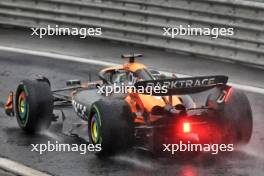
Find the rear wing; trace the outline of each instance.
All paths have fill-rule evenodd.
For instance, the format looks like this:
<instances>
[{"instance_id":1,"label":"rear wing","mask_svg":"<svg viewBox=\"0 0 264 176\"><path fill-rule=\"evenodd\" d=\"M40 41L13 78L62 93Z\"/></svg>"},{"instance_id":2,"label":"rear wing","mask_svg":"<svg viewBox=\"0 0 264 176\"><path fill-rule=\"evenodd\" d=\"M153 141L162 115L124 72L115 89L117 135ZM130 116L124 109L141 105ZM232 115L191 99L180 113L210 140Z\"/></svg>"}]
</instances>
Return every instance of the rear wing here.
<instances>
[{"instance_id":1,"label":"rear wing","mask_svg":"<svg viewBox=\"0 0 264 176\"><path fill-rule=\"evenodd\" d=\"M188 94L197 93L208 90L215 87L220 87L225 86L228 80L227 76L219 75L217 75L213 76L202 76L198 77L178 78L170 79L156 80L140 81L134 84L137 90L144 88L145 91L142 93L145 94L157 96L162 96L177 95ZM158 91L156 90L160 89L163 91Z\"/></svg>"}]
</instances>

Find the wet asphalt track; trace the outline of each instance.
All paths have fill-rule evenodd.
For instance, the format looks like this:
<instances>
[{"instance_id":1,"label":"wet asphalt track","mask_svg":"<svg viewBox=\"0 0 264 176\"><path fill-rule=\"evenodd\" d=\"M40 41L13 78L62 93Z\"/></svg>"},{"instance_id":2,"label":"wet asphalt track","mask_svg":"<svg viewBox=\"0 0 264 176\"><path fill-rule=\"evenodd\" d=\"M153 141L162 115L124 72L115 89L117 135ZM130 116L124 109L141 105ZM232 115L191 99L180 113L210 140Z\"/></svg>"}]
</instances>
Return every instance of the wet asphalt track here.
<instances>
[{"instance_id":1,"label":"wet asphalt track","mask_svg":"<svg viewBox=\"0 0 264 176\"><path fill-rule=\"evenodd\" d=\"M252 138L250 144L236 152L228 153L224 155L200 156L192 160L186 161L162 158L155 158L139 152L131 151L129 153L102 160L97 158L92 154L81 155L75 152L51 152L40 155L35 152L31 152L30 144L35 143L45 143L49 140L53 141L57 140L61 143L79 143L78 139L67 136L61 133L62 126L60 122L54 124L50 130L41 135L28 136L21 131L18 127L15 118L7 117L4 113L2 108L0 108L0 156L6 157L32 167L36 169L50 173L54 175L66 176L107 175L164 175L193 176L216 175L223 175L242 176L247 175L258 176L262 176L264 172L264 111L263 107L264 103L264 95L246 92L251 103L254 117L254 129ZM0 106L2 107L8 93L10 89L15 90L17 83L21 80L32 76L38 73L43 74L51 80L53 87L60 87L65 85L65 80L80 78L83 80L88 80L87 74L88 70L93 74L93 78L96 79L95 73L101 68L97 66L85 65L72 62L65 62L50 60L40 60L35 57L25 55L0 52ZM66 111L66 115L69 116L75 115L70 111Z\"/></svg>"}]
</instances>

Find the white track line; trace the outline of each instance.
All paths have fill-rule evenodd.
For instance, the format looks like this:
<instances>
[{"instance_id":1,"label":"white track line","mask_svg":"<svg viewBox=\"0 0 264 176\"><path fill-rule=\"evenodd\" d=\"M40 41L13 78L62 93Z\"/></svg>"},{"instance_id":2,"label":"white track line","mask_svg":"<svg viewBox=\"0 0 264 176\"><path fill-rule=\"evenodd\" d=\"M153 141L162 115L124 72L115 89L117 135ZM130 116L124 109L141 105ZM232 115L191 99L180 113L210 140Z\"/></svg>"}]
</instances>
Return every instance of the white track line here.
<instances>
[{"instance_id":1,"label":"white track line","mask_svg":"<svg viewBox=\"0 0 264 176\"><path fill-rule=\"evenodd\" d=\"M52 176L48 174L47 174L31 168L14 161L4 158L0 158L0 168L1 168L6 171L17 175L24 176Z\"/></svg>"},{"instance_id":2,"label":"white track line","mask_svg":"<svg viewBox=\"0 0 264 176\"><path fill-rule=\"evenodd\" d=\"M59 60L73 61L76 62L84 63L97 65L109 67L107 66L116 66L120 64L118 64L104 61L96 60L95 60L91 58L84 58L72 56L69 56L60 54L45 52L41 51L37 51L25 49L9 47L4 46L0 46L0 50L5 51L6 51L23 54L27 54L35 56L40 56L44 57L53 58Z\"/></svg>"},{"instance_id":3,"label":"white track line","mask_svg":"<svg viewBox=\"0 0 264 176\"><path fill-rule=\"evenodd\" d=\"M92 58L83 58L74 56L70 56L61 54L52 53L40 51L37 51L26 49L17 48L4 46L0 46L0 50L5 51L13 52L16 53L27 54L37 56L39 56L51 58L59 60L70 61L78 62L82 63L98 65L102 66L106 66L106 67L110 66L114 66L119 65L119 64L111 62L98 60L99 59L95 60ZM264 90L263 88L246 85L239 84L235 83L229 83L229 85L231 85L239 89L251 92L262 94L264 94ZM191 75L185 75L178 73L175 74L179 76L180 77L188 77ZM170 74L172 73L166 72L161 72L166 74Z\"/></svg>"}]
</instances>

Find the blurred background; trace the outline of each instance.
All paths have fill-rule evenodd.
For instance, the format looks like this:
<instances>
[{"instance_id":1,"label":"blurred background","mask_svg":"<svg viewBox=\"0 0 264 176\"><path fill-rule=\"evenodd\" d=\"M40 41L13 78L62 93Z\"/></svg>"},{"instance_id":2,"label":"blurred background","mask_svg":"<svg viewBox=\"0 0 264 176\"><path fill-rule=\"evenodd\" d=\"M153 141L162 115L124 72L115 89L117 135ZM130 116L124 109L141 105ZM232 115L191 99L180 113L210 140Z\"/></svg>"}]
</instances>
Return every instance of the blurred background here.
<instances>
[{"instance_id":1,"label":"blurred background","mask_svg":"<svg viewBox=\"0 0 264 176\"><path fill-rule=\"evenodd\" d=\"M247 0L148 0L1 0L0 5L0 24L25 28L34 27L46 27L48 24L52 26L58 25L61 27L101 27L103 32L101 38L113 41L118 41L156 48L161 48L167 50L213 58L232 61L260 66L264 65L264 5L262 0L251 1ZM211 36L175 36L174 40L173 38L163 36L163 27L179 27L180 25L185 26L208 28L234 28L234 36L220 36L216 39L212 39Z\"/></svg>"}]
</instances>

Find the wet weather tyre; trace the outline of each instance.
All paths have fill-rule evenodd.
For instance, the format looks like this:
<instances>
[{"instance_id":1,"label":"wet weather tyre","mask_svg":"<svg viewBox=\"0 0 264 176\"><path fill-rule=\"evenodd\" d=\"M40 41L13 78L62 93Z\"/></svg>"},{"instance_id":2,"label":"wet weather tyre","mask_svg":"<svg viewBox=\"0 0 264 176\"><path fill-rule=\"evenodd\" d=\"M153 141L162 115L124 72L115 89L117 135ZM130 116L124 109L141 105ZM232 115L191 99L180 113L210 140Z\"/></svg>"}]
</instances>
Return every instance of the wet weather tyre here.
<instances>
[{"instance_id":1,"label":"wet weather tyre","mask_svg":"<svg viewBox=\"0 0 264 176\"><path fill-rule=\"evenodd\" d=\"M35 80L23 80L18 86L16 91L15 104L15 109L16 113L17 121L20 127L26 132L31 133L39 132L46 129L50 126L52 118L53 108L53 98L51 90L49 85L47 82Z\"/></svg>"},{"instance_id":2,"label":"wet weather tyre","mask_svg":"<svg viewBox=\"0 0 264 176\"><path fill-rule=\"evenodd\" d=\"M91 143L96 144L101 144L101 150L96 152L97 156L103 157L115 154L119 152L125 151L133 145L134 137L134 128L132 114L129 105L123 100L110 100L101 100L94 103L91 108L91 114L88 125L89 129L89 138Z\"/></svg>"},{"instance_id":3,"label":"wet weather tyre","mask_svg":"<svg viewBox=\"0 0 264 176\"><path fill-rule=\"evenodd\" d=\"M247 144L250 140L252 133L253 126L253 122L252 113L249 101L246 95L241 91L235 89L231 89L231 91L230 95L224 105L222 110L220 111L221 119L223 119L223 124L224 130L223 135L223 139L226 143L241 144Z\"/></svg>"}]
</instances>

